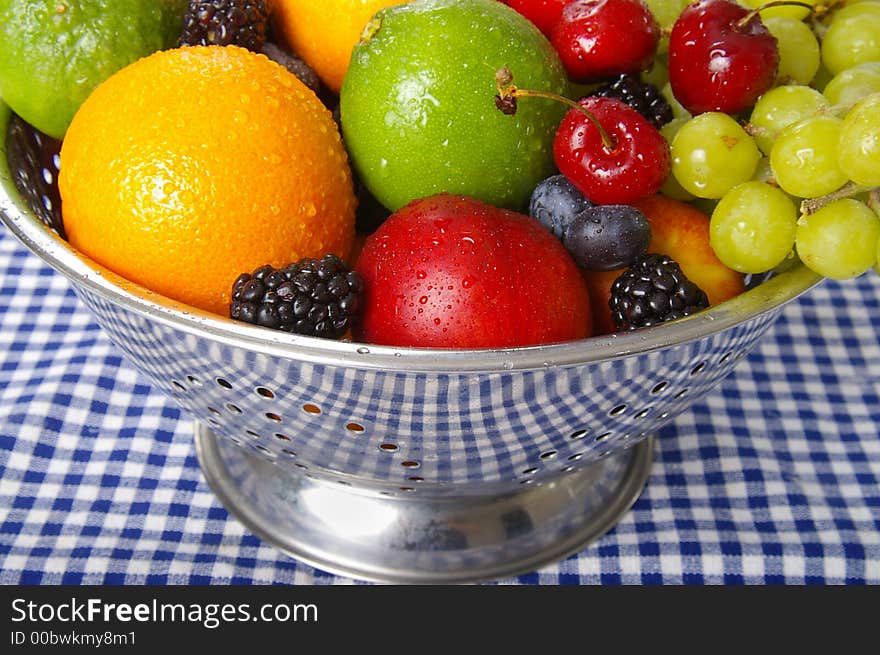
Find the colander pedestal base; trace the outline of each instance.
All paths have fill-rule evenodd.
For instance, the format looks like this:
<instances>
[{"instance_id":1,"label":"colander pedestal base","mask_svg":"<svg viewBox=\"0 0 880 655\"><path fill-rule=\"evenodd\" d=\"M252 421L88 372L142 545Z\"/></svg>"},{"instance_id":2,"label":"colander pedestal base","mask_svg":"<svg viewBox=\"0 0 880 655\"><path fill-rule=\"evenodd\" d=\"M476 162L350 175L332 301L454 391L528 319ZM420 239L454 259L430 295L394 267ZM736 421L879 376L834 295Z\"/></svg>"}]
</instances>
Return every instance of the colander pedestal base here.
<instances>
[{"instance_id":1,"label":"colander pedestal base","mask_svg":"<svg viewBox=\"0 0 880 655\"><path fill-rule=\"evenodd\" d=\"M613 527L630 508L644 488L652 460L653 440L648 437L631 448L538 483L522 485L512 492L491 494L469 493L458 495L422 490L391 495L372 489L325 479L283 468L196 423L195 437L198 459L207 482L224 507L250 531L288 555L323 570L357 579L400 584L443 584L485 581L530 572L581 550Z\"/></svg>"}]
</instances>

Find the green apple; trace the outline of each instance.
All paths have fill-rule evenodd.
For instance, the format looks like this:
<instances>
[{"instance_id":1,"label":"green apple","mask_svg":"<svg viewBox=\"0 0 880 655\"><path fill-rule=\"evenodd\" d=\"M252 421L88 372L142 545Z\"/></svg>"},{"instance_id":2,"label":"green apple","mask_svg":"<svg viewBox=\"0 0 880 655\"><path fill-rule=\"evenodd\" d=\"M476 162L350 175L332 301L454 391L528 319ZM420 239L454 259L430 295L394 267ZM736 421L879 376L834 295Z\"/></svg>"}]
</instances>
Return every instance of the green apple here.
<instances>
[{"instance_id":1,"label":"green apple","mask_svg":"<svg viewBox=\"0 0 880 655\"><path fill-rule=\"evenodd\" d=\"M368 190L392 212L415 199L443 192L470 196L490 204L516 210L525 209L534 185L555 171L552 148L555 131L566 111L564 104L541 98L523 98L515 115L505 115L495 107L496 71L508 67L518 87L569 95L569 82L558 56L544 35L519 13L497 0L419 0L379 10L365 30L360 43L355 46L340 97L341 125L353 164Z\"/></svg>"},{"instance_id":2,"label":"green apple","mask_svg":"<svg viewBox=\"0 0 880 655\"><path fill-rule=\"evenodd\" d=\"M50 136L61 139L78 107L97 85L116 71L142 57L175 44L182 28L182 19L188 0L0 0L0 97L24 120Z\"/></svg>"}]
</instances>

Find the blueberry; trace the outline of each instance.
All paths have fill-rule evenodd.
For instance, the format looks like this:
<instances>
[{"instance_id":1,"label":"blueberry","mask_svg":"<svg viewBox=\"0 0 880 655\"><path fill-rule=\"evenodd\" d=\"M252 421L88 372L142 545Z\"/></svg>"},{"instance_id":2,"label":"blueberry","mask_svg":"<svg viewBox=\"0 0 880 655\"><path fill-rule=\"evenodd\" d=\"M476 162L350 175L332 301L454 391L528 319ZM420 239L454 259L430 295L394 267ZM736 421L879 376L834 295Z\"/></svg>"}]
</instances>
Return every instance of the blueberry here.
<instances>
[{"instance_id":1,"label":"blueberry","mask_svg":"<svg viewBox=\"0 0 880 655\"><path fill-rule=\"evenodd\" d=\"M578 265L588 270L605 271L628 266L638 257L645 253L651 238L650 224L644 215L637 208L627 205L595 205L579 212L573 218L563 238L563 243Z\"/></svg>"},{"instance_id":2,"label":"blueberry","mask_svg":"<svg viewBox=\"0 0 880 655\"><path fill-rule=\"evenodd\" d=\"M534 189L531 198L529 213L551 231L558 239L563 239L570 223L576 214L594 205L560 173L542 180Z\"/></svg>"}]
</instances>

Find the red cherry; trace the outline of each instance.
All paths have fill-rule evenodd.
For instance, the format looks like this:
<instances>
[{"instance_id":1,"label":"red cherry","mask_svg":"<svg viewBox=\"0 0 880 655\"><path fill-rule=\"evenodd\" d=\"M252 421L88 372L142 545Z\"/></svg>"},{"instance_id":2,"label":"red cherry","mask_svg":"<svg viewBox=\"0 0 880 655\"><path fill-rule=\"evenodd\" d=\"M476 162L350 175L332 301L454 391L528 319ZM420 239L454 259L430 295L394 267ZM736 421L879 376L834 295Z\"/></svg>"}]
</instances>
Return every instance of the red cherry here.
<instances>
[{"instance_id":1,"label":"red cherry","mask_svg":"<svg viewBox=\"0 0 880 655\"><path fill-rule=\"evenodd\" d=\"M501 0L506 4L527 18L539 28L545 35L549 39L551 35L553 28L561 16L563 8L570 0Z\"/></svg>"},{"instance_id":2,"label":"red cherry","mask_svg":"<svg viewBox=\"0 0 880 655\"><path fill-rule=\"evenodd\" d=\"M692 114L714 111L735 114L752 106L758 98L775 83L779 61L779 54L776 40L763 24L757 12L745 8L730 0L700 0L686 7L673 26L670 38L668 58L670 84L676 99Z\"/></svg>"},{"instance_id":3,"label":"red cherry","mask_svg":"<svg viewBox=\"0 0 880 655\"><path fill-rule=\"evenodd\" d=\"M643 0L577 0L566 5L552 33L551 40L561 59L571 80L580 83L589 83L603 80L622 74L637 74L651 63L656 53L661 34L660 26Z\"/></svg>"},{"instance_id":4,"label":"red cherry","mask_svg":"<svg viewBox=\"0 0 880 655\"><path fill-rule=\"evenodd\" d=\"M369 343L402 346L450 348L491 348L529 346L589 337L592 331L589 297L579 269L559 239L531 216L490 206L469 197L441 194L413 201L390 216L365 242L355 268L365 280L360 322L354 332L358 340Z\"/></svg>"},{"instance_id":5,"label":"red cherry","mask_svg":"<svg viewBox=\"0 0 880 655\"><path fill-rule=\"evenodd\" d=\"M658 191L667 178L670 168L669 146L665 138L643 116L620 100L589 95L579 101L579 105L588 111L603 128L605 135L587 115L576 109L570 110L559 126L554 142L554 156L558 169L592 202L600 204L628 204Z\"/></svg>"}]
</instances>

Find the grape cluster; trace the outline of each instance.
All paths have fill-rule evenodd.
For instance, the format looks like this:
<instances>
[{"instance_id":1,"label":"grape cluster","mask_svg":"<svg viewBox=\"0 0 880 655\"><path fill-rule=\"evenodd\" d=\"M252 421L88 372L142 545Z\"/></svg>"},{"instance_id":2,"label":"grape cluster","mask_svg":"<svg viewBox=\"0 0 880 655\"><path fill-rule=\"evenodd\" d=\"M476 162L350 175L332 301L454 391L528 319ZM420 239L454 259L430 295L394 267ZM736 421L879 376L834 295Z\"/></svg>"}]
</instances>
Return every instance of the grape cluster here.
<instances>
[{"instance_id":1,"label":"grape cluster","mask_svg":"<svg viewBox=\"0 0 880 655\"><path fill-rule=\"evenodd\" d=\"M835 2L826 6L819 0L812 9L795 5L761 9L760 18L776 41L779 58L775 82L752 104L736 114L715 111L689 112L680 103L672 103L676 118L662 130L671 145L672 173L663 190L675 197L705 202L711 210L711 245L722 262L742 273L763 273L796 256L818 274L835 279L853 278L873 268L880 272L880 199L877 188L880 183L880 1ZM668 98L676 99L669 84L662 89ZM760 0L749 0L742 3L758 7ZM668 0L653 0L647 4L668 4Z\"/></svg>"},{"instance_id":2,"label":"grape cluster","mask_svg":"<svg viewBox=\"0 0 880 655\"><path fill-rule=\"evenodd\" d=\"M818 274L837 279L857 277L873 267L880 273L880 20L880 0L581 0L554 3L552 9L542 0L518 0L516 8L535 21L555 19L550 36L572 81L582 85L608 79L611 70L660 91L672 113L650 129L629 116L626 108L607 106L590 90L569 113L555 135L554 154L558 169L589 200L597 205L628 204L657 191L678 200L690 201L711 215L711 247L726 266L745 274L765 273L798 258Z\"/></svg>"}]
</instances>

